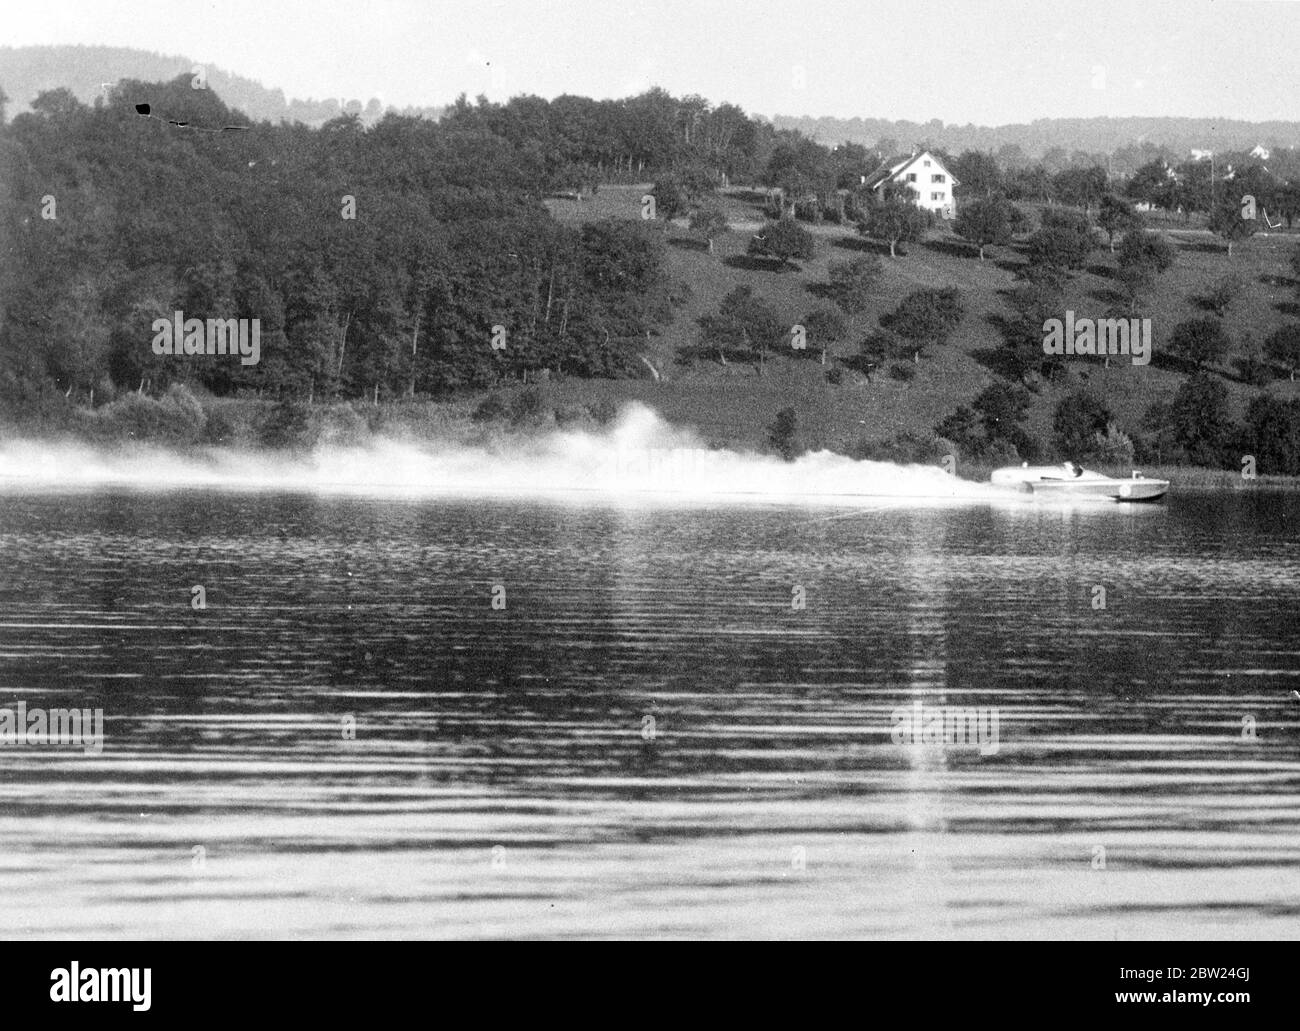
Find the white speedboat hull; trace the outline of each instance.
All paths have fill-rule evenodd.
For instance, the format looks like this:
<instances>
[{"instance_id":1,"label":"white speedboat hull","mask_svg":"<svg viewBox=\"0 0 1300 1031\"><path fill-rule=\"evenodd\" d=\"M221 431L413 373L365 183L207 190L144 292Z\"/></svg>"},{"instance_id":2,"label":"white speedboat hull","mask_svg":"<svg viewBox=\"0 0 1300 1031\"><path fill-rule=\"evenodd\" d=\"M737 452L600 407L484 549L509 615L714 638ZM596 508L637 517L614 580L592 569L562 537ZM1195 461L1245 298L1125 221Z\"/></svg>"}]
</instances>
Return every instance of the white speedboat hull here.
<instances>
[{"instance_id":1,"label":"white speedboat hull","mask_svg":"<svg viewBox=\"0 0 1300 1031\"><path fill-rule=\"evenodd\" d=\"M1065 499L1076 498L1121 501L1154 501L1164 496L1169 486L1169 480L1149 479L1136 472L1129 478L1115 478L1067 464L1059 466L1032 466L1007 467L993 471L991 482L995 485L1011 487L1045 497Z\"/></svg>"}]
</instances>

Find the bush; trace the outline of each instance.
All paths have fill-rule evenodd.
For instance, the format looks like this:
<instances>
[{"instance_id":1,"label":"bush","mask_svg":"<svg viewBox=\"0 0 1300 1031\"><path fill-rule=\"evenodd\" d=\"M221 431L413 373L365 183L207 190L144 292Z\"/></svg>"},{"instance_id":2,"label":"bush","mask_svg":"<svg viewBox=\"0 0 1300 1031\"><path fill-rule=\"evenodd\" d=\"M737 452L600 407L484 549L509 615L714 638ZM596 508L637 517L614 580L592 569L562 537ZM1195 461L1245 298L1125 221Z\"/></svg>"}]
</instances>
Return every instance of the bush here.
<instances>
[{"instance_id":1,"label":"bush","mask_svg":"<svg viewBox=\"0 0 1300 1031\"><path fill-rule=\"evenodd\" d=\"M223 446L231 446L239 442L238 424L223 405L216 405L207 415L204 438L207 443Z\"/></svg>"},{"instance_id":2,"label":"bush","mask_svg":"<svg viewBox=\"0 0 1300 1031\"><path fill-rule=\"evenodd\" d=\"M545 416L547 411L544 397L538 388L530 386L516 394L509 405L509 417L512 425L517 426L541 421Z\"/></svg>"},{"instance_id":3,"label":"bush","mask_svg":"<svg viewBox=\"0 0 1300 1031\"><path fill-rule=\"evenodd\" d=\"M777 412L775 420L768 429L768 444L787 461L792 461L803 449L798 439L798 425L797 414L793 408L787 407Z\"/></svg>"},{"instance_id":4,"label":"bush","mask_svg":"<svg viewBox=\"0 0 1300 1031\"><path fill-rule=\"evenodd\" d=\"M165 417L179 430L189 435L197 435L203 428L206 418L202 405L186 385L178 383L173 383L160 401Z\"/></svg>"},{"instance_id":5,"label":"bush","mask_svg":"<svg viewBox=\"0 0 1300 1031\"><path fill-rule=\"evenodd\" d=\"M1084 453L1085 458L1100 464L1115 465L1131 465L1134 460L1134 442L1111 422L1104 432L1094 433L1092 444Z\"/></svg>"},{"instance_id":6,"label":"bush","mask_svg":"<svg viewBox=\"0 0 1300 1031\"><path fill-rule=\"evenodd\" d=\"M896 380L904 382L909 382L915 378L917 373L916 365L911 363L895 363L890 366L889 371L890 377Z\"/></svg>"},{"instance_id":7,"label":"bush","mask_svg":"<svg viewBox=\"0 0 1300 1031\"><path fill-rule=\"evenodd\" d=\"M1118 262L1121 268L1138 266L1147 267L1155 273L1164 273L1172 267L1176 259L1176 251L1166 238L1159 234L1144 230L1139 230L1125 234L1118 251Z\"/></svg>"},{"instance_id":8,"label":"bush","mask_svg":"<svg viewBox=\"0 0 1300 1031\"><path fill-rule=\"evenodd\" d=\"M473 422L492 422L504 420L509 410L506 403L499 394L493 393L488 395L475 409L471 416Z\"/></svg>"},{"instance_id":9,"label":"bush","mask_svg":"<svg viewBox=\"0 0 1300 1031\"><path fill-rule=\"evenodd\" d=\"M795 267L791 259L808 259L813 257L815 249L814 237L793 219L783 218L767 223L762 232L752 237L747 248L749 255L774 258L778 260L781 268Z\"/></svg>"},{"instance_id":10,"label":"bush","mask_svg":"<svg viewBox=\"0 0 1300 1031\"><path fill-rule=\"evenodd\" d=\"M297 448L310 446L315 443L316 430L310 406L303 402L295 400L283 400L274 407L262 425L259 435L260 443L264 446L276 448Z\"/></svg>"},{"instance_id":11,"label":"bush","mask_svg":"<svg viewBox=\"0 0 1300 1031\"><path fill-rule=\"evenodd\" d=\"M557 426L570 429L582 428L591 422L590 413L586 406L574 404L575 405L562 405L554 408L554 416Z\"/></svg>"},{"instance_id":12,"label":"bush","mask_svg":"<svg viewBox=\"0 0 1300 1031\"><path fill-rule=\"evenodd\" d=\"M905 464L936 464L949 455L957 455L959 450L953 442L933 433L907 431L883 440L859 440L850 450L850 456L857 460L884 461Z\"/></svg>"},{"instance_id":13,"label":"bush","mask_svg":"<svg viewBox=\"0 0 1300 1031\"><path fill-rule=\"evenodd\" d=\"M489 394L475 409L471 415L472 422L509 422L515 427L527 422L540 420L546 413L545 401L540 390L535 387L528 387L508 399L497 392Z\"/></svg>"},{"instance_id":14,"label":"bush","mask_svg":"<svg viewBox=\"0 0 1300 1031\"><path fill-rule=\"evenodd\" d=\"M1082 269L1094 245L1090 232L1086 234L1076 232L1064 227L1044 225L1028 240L1028 252L1031 264L1048 266L1059 269Z\"/></svg>"},{"instance_id":15,"label":"bush","mask_svg":"<svg viewBox=\"0 0 1300 1031\"><path fill-rule=\"evenodd\" d=\"M844 370L842 366L834 365L826 371L826 381L832 385L838 386L842 384L844 376Z\"/></svg>"},{"instance_id":16,"label":"bush","mask_svg":"<svg viewBox=\"0 0 1300 1031\"><path fill-rule=\"evenodd\" d=\"M617 417L619 409L617 404L609 399L602 399L587 404L587 411L594 422L599 426L605 426L613 422Z\"/></svg>"},{"instance_id":17,"label":"bush","mask_svg":"<svg viewBox=\"0 0 1300 1031\"><path fill-rule=\"evenodd\" d=\"M821 204L816 200L808 200L794 203L794 215L799 220L815 224L820 223L823 219L823 210Z\"/></svg>"},{"instance_id":18,"label":"bush","mask_svg":"<svg viewBox=\"0 0 1300 1031\"><path fill-rule=\"evenodd\" d=\"M92 436L109 439L155 440L179 444L203 441L207 417L202 406L185 385L173 384L161 399L156 400L142 394L131 392L108 404L96 409L84 425Z\"/></svg>"},{"instance_id":19,"label":"bush","mask_svg":"<svg viewBox=\"0 0 1300 1031\"><path fill-rule=\"evenodd\" d=\"M352 404L339 404L313 413L312 421L315 428L315 443L344 446L364 443L379 420L372 424L370 414L385 410L366 405L364 417Z\"/></svg>"}]
</instances>

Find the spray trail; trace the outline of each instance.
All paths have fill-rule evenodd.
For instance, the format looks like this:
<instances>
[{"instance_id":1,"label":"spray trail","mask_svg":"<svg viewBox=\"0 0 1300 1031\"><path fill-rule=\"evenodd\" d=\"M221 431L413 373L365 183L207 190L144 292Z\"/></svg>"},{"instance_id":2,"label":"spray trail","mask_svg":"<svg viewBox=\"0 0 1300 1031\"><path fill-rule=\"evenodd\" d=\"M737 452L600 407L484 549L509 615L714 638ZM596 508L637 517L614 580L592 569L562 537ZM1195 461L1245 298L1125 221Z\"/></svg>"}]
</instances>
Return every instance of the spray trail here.
<instances>
[{"instance_id":1,"label":"spray trail","mask_svg":"<svg viewBox=\"0 0 1300 1031\"><path fill-rule=\"evenodd\" d=\"M864 498L975 500L1004 496L1004 492L952 477L940 468L855 460L825 451L807 454L790 463L773 456L705 448L692 432L672 427L643 405L631 404L612 427L604 432L562 431L490 445L403 441L379 437L363 447L322 446L307 454L212 449L195 455L147 447L111 450L78 445L16 440L0 443L0 485L23 488L122 485L146 487L205 487L238 490L280 490L387 495L534 496L584 494L608 497L787 502L853 503Z\"/></svg>"}]
</instances>

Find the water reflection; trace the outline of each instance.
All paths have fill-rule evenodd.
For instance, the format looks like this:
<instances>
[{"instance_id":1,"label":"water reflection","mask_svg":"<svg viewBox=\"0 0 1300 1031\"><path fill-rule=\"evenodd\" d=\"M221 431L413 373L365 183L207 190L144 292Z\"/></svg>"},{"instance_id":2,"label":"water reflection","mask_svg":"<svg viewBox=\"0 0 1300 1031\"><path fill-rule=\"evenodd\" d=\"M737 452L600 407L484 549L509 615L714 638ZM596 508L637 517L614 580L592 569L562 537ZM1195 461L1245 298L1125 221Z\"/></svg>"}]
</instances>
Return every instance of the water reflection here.
<instances>
[{"instance_id":1,"label":"water reflection","mask_svg":"<svg viewBox=\"0 0 1300 1031\"><path fill-rule=\"evenodd\" d=\"M10 936L445 936L742 935L1028 937L1293 937L1297 931L1298 721L1296 500L1280 494L1175 494L1165 506L879 505L863 510L497 503L118 491L0 495L0 704L102 706L108 734L103 755L0 746L1 933ZM997 710L998 751L892 742L891 713L915 704ZM193 586L205 587L206 609L192 607Z\"/></svg>"}]
</instances>

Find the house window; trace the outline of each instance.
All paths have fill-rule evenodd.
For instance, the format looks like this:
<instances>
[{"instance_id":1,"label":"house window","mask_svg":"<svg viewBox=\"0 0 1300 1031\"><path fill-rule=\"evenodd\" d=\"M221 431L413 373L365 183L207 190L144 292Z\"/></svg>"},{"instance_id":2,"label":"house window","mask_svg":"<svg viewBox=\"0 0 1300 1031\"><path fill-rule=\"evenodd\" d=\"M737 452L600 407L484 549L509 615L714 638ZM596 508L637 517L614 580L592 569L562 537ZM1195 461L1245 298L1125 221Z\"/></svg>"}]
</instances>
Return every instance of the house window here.
<instances>
[{"instance_id":1,"label":"house window","mask_svg":"<svg viewBox=\"0 0 1300 1031\"><path fill-rule=\"evenodd\" d=\"M907 182L917 182L917 175L914 173L907 173Z\"/></svg>"},{"instance_id":2,"label":"house window","mask_svg":"<svg viewBox=\"0 0 1300 1031\"><path fill-rule=\"evenodd\" d=\"M931 161L926 159L923 163L925 168L926 167L931 167Z\"/></svg>"},{"instance_id":3,"label":"house window","mask_svg":"<svg viewBox=\"0 0 1300 1031\"><path fill-rule=\"evenodd\" d=\"M932 183L946 183L946 175L942 174L932 174Z\"/></svg>"},{"instance_id":4,"label":"house window","mask_svg":"<svg viewBox=\"0 0 1300 1031\"><path fill-rule=\"evenodd\" d=\"M931 197L931 201L942 201L944 198L944 192L932 192Z\"/></svg>"}]
</instances>

